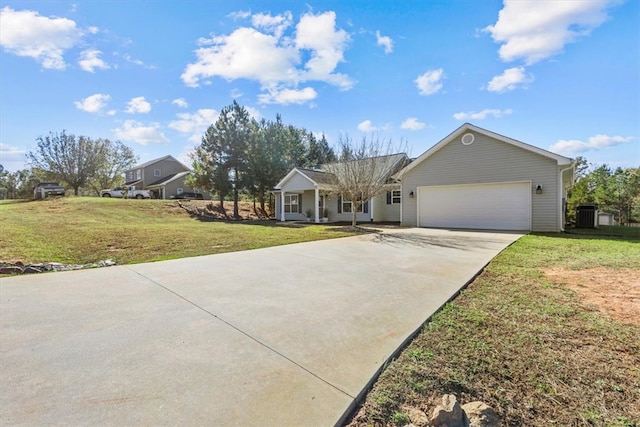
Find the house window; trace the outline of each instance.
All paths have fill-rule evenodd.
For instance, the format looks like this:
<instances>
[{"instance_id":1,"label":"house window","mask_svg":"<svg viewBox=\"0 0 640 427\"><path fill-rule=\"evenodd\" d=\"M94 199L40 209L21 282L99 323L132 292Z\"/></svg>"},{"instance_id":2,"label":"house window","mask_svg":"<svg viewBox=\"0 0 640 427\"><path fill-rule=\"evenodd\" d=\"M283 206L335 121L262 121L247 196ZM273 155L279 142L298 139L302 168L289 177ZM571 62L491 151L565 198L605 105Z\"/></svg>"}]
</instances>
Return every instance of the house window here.
<instances>
[{"instance_id":1,"label":"house window","mask_svg":"<svg viewBox=\"0 0 640 427\"><path fill-rule=\"evenodd\" d=\"M140 169L138 169L134 172L136 173L136 178L134 179L138 180L141 180L142 178L142 170Z\"/></svg>"},{"instance_id":2,"label":"house window","mask_svg":"<svg viewBox=\"0 0 640 427\"><path fill-rule=\"evenodd\" d=\"M391 193L392 204L400 204L401 202L401 191L399 190L393 190Z\"/></svg>"},{"instance_id":3,"label":"house window","mask_svg":"<svg viewBox=\"0 0 640 427\"><path fill-rule=\"evenodd\" d=\"M160 177L161 175L161 170L159 169L154 169L154 177Z\"/></svg>"},{"instance_id":4,"label":"house window","mask_svg":"<svg viewBox=\"0 0 640 427\"><path fill-rule=\"evenodd\" d=\"M353 203L350 201L343 198L341 204L342 209L342 213L349 213L353 212ZM363 212L364 204L361 204L358 212L362 213Z\"/></svg>"},{"instance_id":5,"label":"house window","mask_svg":"<svg viewBox=\"0 0 640 427\"><path fill-rule=\"evenodd\" d=\"M299 213L299 195L295 194L291 194L293 195L285 195L285 202L284 206L285 210L285 213Z\"/></svg>"}]
</instances>

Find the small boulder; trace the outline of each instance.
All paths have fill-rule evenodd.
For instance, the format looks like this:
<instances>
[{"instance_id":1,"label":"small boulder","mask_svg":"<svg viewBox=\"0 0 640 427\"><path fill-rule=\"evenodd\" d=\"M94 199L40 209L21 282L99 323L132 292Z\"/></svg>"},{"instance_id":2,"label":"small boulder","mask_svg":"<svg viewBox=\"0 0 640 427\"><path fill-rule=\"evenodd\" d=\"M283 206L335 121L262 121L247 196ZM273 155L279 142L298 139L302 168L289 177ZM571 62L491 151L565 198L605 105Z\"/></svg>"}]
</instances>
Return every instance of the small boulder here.
<instances>
[{"instance_id":1,"label":"small boulder","mask_svg":"<svg viewBox=\"0 0 640 427\"><path fill-rule=\"evenodd\" d=\"M404 406L401 408L404 413L408 415L411 422L415 427L424 427L429 426L429 419L426 413L419 409L414 407L408 406Z\"/></svg>"},{"instance_id":2,"label":"small boulder","mask_svg":"<svg viewBox=\"0 0 640 427\"><path fill-rule=\"evenodd\" d=\"M461 407L454 395L444 395L442 399L442 404L433 409L433 413L430 419L430 423L435 427L467 427L468 423L465 417Z\"/></svg>"},{"instance_id":3,"label":"small boulder","mask_svg":"<svg viewBox=\"0 0 640 427\"><path fill-rule=\"evenodd\" d=\"M0 266L0 274L21 274L23 273L23 269L21 266L15 265L2 265L4 266Z\"/></svg>"},{"instance_id":4,"label":"small boulder","mask_svg":"<svg viewBox=\"0 0 640 427\"><path fill-rule=\"evenodd\" d=\"M474 401L462 405L462 409L465 413L469 420L469 427L497 427L501 424L499 418L493 408L480 401Z\"/></svg>"}]
</instances>

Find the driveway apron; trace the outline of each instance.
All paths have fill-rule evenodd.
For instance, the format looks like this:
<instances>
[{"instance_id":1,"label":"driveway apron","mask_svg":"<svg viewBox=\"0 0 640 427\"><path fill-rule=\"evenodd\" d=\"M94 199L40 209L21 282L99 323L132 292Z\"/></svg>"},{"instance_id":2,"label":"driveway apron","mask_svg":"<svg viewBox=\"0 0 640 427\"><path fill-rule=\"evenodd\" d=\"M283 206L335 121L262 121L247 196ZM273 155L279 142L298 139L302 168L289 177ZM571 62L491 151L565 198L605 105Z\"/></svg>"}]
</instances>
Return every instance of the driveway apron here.
<instances>
[{"instance_id":1,"label":"driveway apron","mask_svg":"<svg viewBox=\"0 0 640 427\"><path fill-rule=\"evenodd\" d=\"M345 238L281 246L256 250L98 269L0 278L0 425L37 425L48 424L105 425L328 426L341 423L377 371L407 338L478 273L497 254L522 234L424 229L400 229Z\"/></svg>"}]
</instances>

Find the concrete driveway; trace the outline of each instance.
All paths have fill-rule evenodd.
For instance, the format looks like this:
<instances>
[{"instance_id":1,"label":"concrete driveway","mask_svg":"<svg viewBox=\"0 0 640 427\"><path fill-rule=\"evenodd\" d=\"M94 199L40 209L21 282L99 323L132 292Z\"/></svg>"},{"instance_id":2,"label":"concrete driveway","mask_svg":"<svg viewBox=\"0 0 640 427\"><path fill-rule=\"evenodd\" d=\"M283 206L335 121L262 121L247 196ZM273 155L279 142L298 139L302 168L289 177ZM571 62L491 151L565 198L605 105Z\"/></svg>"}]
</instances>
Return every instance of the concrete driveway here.
<instances>
[{"instance_id":1,"label":"concrete driveway","mask_svg":"<svg viewBox=\"0 0 640 427\"><path fill-rule=\"evenodd\" d=\"M419 229L400 229L374 234L249 251L126 266L0 279L0 424L140 425L327 426L341 422L371 379L392 353L499 252L519 238L521 234Z\"/></svg>"}]
</instances>

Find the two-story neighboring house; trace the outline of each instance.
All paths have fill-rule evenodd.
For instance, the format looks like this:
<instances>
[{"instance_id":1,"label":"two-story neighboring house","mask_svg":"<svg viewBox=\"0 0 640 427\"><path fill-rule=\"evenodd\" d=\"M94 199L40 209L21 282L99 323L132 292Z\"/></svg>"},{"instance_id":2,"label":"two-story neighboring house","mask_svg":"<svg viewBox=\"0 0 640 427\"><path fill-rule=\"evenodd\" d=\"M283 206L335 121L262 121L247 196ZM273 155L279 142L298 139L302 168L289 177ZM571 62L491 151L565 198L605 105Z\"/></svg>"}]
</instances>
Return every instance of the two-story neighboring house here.
<instances>
[{"instance_id":1,"label":"two-story neighboring house","mask_svg":"<svg viewBox=\"0 0 640 427\"><path fill-rule=\"evenodd\" d=\"M161 199L167 199L174 194L179 194L185 191L198 191L185 184L185 178L190 174L190 169L172 156L168 155L136 166L125 172L126 186L133 186L137 189L143 189L148 190L152 193L152 198ZM210 198L208 192L202 192L205 199Z\"/></svg>"}]
</instances>

